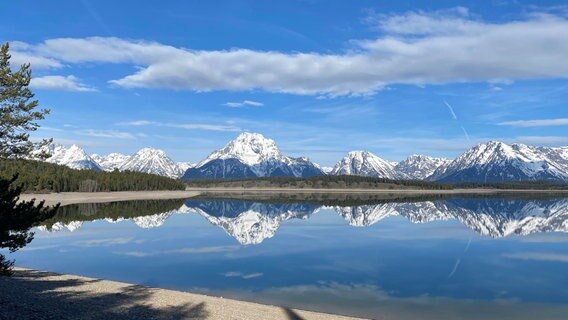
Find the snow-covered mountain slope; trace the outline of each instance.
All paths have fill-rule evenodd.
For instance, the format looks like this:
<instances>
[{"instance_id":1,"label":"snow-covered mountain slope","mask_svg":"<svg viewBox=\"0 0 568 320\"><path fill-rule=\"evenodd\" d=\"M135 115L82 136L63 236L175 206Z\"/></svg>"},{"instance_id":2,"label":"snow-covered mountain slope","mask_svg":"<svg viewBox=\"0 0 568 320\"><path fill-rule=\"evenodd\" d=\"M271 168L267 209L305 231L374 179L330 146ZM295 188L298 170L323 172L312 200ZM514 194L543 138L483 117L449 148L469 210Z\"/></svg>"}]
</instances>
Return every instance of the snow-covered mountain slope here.
<instances>
[{"instance_id":1,"label":"snow-covered mountain slope","mask_svg":"<svg viewBox=\"0 0 568 320\"><path fill-rule=\"evenodd\" d=\"M121 167L125 162L129 160L130 156L124 155L120 153L113 153L103 156L97 154L93 154L90 156L93 160L97 162L102 169L106 171L112 171Z\"/></svg>"},{"instance_id":2,"label":"snow-covered mountain slope","mask_svg":"<svg viewBox=\"0 0 568 320\"><path fill-rule=\"evenodd\" d=\"M410 178L419 180L424 179L428 177L434 173L439 167L445 166L451 162L451 160L444 158L437 158L431 157L424 155L412 155L400 162L395 165L394 169L399 172L405 174Z\"/></svg>"},{"instance_id":3,"label":"snow-covered mountain slope","mask_svg":"<svg viewBox=\"0 0 568 320\"><path fill-rule=\"evenodd\" d=\"M353 151L348 153L345 157L336 164L330 174L335 175L352 175L384 178L393 179L408 179L408 175L396 171L392 163L381 158L367 151Z\"/></svg>"},{"instance_id":4,"label":"snow-covered mountain slope","mask_svg":"<svg viewBox=\"0 0 568 320\"><path fill-rule=\"evenodd\" d=\"M76 145L72 145L71 147L67 148L61 145L55 144L50 144L42 149L41 152L45 152L51 155L50 157L45 160L47 162L67 166L74 169L89 169L93 170L102 171L102 168L89 156L85 152L85 151Z\"/></svg>"},{"instance_id":5,"label":"snow-covered mountain slope","mask_svg":"<svg viewBox=\"0 0 568 320\"><path fill-rule=\"evenodd\" d=\"M121 171L131 171L147 173L170 177L171 178L179 178L182 174L180 167L162 150L151 148L143 148L130 157L119 169Z\"/></svg>"},{"instance_id":6,"label":"snow-covered mountain slope","mask_svg":"<svg viewBox=\"0 0 568 320\"><path fill-rule=\"evenodd\" d=\"M333 167L325 166L321 166L320 168L325 174L329 174L333 171Z\"/></svg>"},{"instance_id":7,"label":"snow-covered mountain slope","mask_svg":"<svg viewBox=\"0 0 568 320\"><path fill-rule=\"evenodd\" d=\"M274 140L266 138L262 134L244 132L235 139L231 141L224 147L211 153L207 158L201 161L193 168L188 169L181 179L206 178L242 178L272 176L306 177L326 174L319 167L306 158L294 158L283 155L276 145Z\"/></svg>"},{"instance_id":8,"label":"snow-covered mountain slope","mask_svg":"<svg viewBox=\"0 0 568 320\"><path fill-rule=\"evenodd\" d=\"M187 171L187 169L192 168L196 165L190 162L177 162L176 164L182 173L182 174L186 172L184 171Z\"/></svg>"},{"instance_id":9,"label":"snow-covered mountain slope","mask_svg":"<svg viewBox=\"0 0 568 320\"><path fill-rule=\"evenodd\" d=\"M428 179L446 182L492 182L515 181L527 181L544 180L562 182L568 182L568 174L566 162L562 155L563 149L557 150L553 148L533 147L520 144L509 145L499 141L491 141L486 143L479 144L464 153L447 165L437 169Z\"/></svg>"}]
</instances>

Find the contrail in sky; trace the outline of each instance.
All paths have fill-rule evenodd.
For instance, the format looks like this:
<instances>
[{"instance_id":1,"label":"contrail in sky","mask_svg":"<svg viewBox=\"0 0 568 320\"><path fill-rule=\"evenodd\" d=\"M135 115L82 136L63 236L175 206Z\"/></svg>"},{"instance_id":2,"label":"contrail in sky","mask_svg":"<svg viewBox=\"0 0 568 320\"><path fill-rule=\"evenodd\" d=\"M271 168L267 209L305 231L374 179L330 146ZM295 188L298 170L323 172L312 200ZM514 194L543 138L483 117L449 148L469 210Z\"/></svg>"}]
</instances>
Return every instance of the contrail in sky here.
<instances>
[{"instance_id":1,"label":"contrail in sky","mask_svg":"<svg viewBox=\"0 0 568 320\"><path fill-rule=\"evenodd\" d=\"M444 101L444 103L448 108L454 120L457 120L457 116L454 111L451 105L446 101Z\"/></svg>"},{"instance_id":2,"label":"contrail in sky","mask_svg":"<svg viewBox=\"0 0 568 320\"><path fill-rule=\"evenodd\" d=\"M458 118L453 108L448 102L444 100L443 102L447 107L453 119L457 122ZM470 139L469 135L465 127L461 126L461 128L467 140L469 141Z\"/></svg>"},{"instance_id":3,"label":"contrail in sky","mask_svg":"<svg viewBox=\"0 0 568 320\"><path fill-rule=\"evenodd\" d=\"M452 277L455 273L456 272L461 261L461 258L458 258L456 261L452 271L451 272L448 276L448 279Z\"/></svg>"},{"instance_id":4,"label":"contrail in sky","mask_svg":"<svg viewBox=\"0 0 568 320\"><path fill-rule=\"evenodd\" d=\"M468 133L464 127L462 125L461 127L467 140L470 140L469 134Z\"/></svg>"}]
</instances>

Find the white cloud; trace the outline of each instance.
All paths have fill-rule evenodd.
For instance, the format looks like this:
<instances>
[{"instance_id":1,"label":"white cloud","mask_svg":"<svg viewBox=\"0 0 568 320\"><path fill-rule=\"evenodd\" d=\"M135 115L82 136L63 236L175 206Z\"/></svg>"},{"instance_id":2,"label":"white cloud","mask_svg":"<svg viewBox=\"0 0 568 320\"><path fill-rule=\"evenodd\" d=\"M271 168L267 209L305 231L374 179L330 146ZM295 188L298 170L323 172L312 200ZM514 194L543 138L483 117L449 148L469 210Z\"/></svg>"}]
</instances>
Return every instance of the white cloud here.
<instances>
[{"instance_id":1,"label":"white cloud","mask_svg":"<svg viewBox=\"0 0 568 320\"><path fill-rule=\"evenodd\" d=\"M153 125L157 123L153 121L143 120L134 120L136 121L121 122L116 124L119 125L138 126L142 126Z\"/></svg>"},{"instance_id":2,"label":"white cloud","mask_svg":"<svg viewBox=\"0 0 568 320\"><path fill-rule=\"evenodd\" d=\"M249 100L245 100L241 102L227 102L222 105L226 106L236 108L247 106L251 106L258 107L264 106L264 104L260 102Z\"/></svg>"},{"instance_id":3,"label":"white cloud","mask_svg":"<svg viewBox=\"0 0 568 320\"><path fill-rule=\"evenodd\" d=\"M545 261L556 262L564 262L564 263L568 262L568 254L556 253L532 252L520 252L516 253L509 253L503 254L504 257L512 259L529 260Z\"/></svg>"},{"instance_id":4,"label":"white cloud","mask_svg":"<svg viewBox=\"0 0 568 320\"><path fill-rule=\"evenodd\" d=\"M124 132L111 130L102 130L88 129L84 129L86 130L82 130L76 131L76 134L93 137L105 138L122 139L136 139L136 135L133 134L128 132Z\"/></svg>"},{"instance_id":5,"label":"white cloud","mask_svg":"<svg viewBox=\"0 0 568 320\"><path fill-rule=\"evenodd\" d=\"M49 90L59 90L72 91L89 92L96 91L96 89L92 87L86 85L80 82L76 77L71 75L67 76L51 75L52 76L33 77L30 86L34 88Z\"/></svg>"},{"instance_id":6,"label":"white cloud","mask_svg":"<svg viewBox=\"0 0 568 320\"><path fill-rule=\"evenodd\" d=\"M528 120L524 120L508 121L497 123L500 125L519 127L532 127L555 126L568 126L568 118L558 118L556 119L548 119Z\"/></svg>"},{"instance_id":7,"label":"white cloud","mask_svg":"<svg viewBox=\"0 0 568 320\"><path fill-rule=\"evenodd\" d=\"M263 276L263 273L252 273L248 274L240 272L228 272L221 274L226 277L238 277L246 280Z\"/></svg>"},{"instance_id":8,"label":"white cloud","mask_svg":"<svg viewBox=\"0 0 568 320\"><path fill-rule=\"evenodd\" d=\"M227 124L215 124L193 123L180 124L170 123L165 123L153 121L143 120L134 120L136 121L122 122L117 123L117 125L136 126L149 126L166 127L183 129L190 130L218 131L227 132L237 132L242 131L242 129L233 125Z\"/></svg>"},{"instance_id":9,"label":"white cloud","mask_svg":"<svg viewBox=\"0 0 568 320\"><path fill-rule=\"evenodd\" d=\"M515 142L523 143L531 145L568 145L568 136L520 136L515 138Z\"/></svg>"},{"instance_id":10,"label":"white cloud","mask_svg":"<svg viewBox=\"0 0 568 320\"><path fill-rule=\"evenodd\" d=\"M414 85L485 81L489 82L534 79L568 78L568 70L568 20L565 16L549 14L533 14L522 19L499 23L482 21L473 17L466 8L455 8L450 10L431 12L409 12L404 14L375 16L373 21L381 32L378 38L352 41L354 47L347 52L332 54L306 52L295 53L241 49L208 51L179 48L154 42L128 40L110 37L70 38L50 39L36 45L22 44L17 53L66 64L89 63L120 63L139 67L135 72L110 81L114 85L127 88L165 88L197 91L227 90L236 91L259 89L271 92L327 96L371 94L390 84L410 84Z\"/></svg>"},{"instance_id":11,"label":"white cloud","mask_svg":"<svg viewBox=\"0 0 568 320\"><path fill-rule=\"evenodd\" d=\"M216 131L220 131L235 132L242 131L241 129L235 126L229 125L204 124L166 124L165 126L184 129L191 130L195 130Z\"/></svg>"}]
</instances>

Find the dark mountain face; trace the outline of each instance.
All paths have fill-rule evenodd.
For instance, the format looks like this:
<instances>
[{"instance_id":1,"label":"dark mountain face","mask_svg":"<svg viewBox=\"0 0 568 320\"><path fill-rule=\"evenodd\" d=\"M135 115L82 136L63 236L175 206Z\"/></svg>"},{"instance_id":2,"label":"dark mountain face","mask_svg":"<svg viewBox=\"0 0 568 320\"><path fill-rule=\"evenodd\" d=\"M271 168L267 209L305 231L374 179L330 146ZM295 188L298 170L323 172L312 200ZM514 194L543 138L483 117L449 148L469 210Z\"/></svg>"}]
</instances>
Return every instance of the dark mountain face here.
<instances>
[{"instance_id":1,"label":"dark mountain face","mask_svg":"<svg viewBox=\"0 0 568 320\"><path fill-rule=\"evenodd\" d=\"M219 179L223 178L227 179L248 178L258 177L251 169L250 167L236 159L217 159L209 162L200 167L188 169L181 178L182 180L199 179Z\"/></svg>"}]
</instances>

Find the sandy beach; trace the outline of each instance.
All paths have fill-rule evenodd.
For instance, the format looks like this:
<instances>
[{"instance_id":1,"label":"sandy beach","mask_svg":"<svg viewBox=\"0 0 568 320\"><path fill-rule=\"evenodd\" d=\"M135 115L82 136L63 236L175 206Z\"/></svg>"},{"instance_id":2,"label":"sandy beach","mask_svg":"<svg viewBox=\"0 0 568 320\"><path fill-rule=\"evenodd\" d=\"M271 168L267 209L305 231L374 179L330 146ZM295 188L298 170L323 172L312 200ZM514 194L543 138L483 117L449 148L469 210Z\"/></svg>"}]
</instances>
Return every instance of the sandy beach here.
<instances>
[{"instance_id":1,"label":"sandy beach","mask_svg":"<svg viewBox=\"0 0 568 320\"><path fill-rule=\"evenodd\" d=\"M37 194L22 194L19 199L25 201L33 199L45 201L47 205L53 205L59 203L63 205L82 203L96 203L135 200L183 199L193 197L205 192L212 193L210 192L220 193L227 192L232 193L236 192L241 193L334 193L350 194L352 193L371 194L398 194L403 195L466 194L494 194L499 193L538 194L555 193L568 195L568 190L525 190L503 189L464 189L442 190L398 189L338 189L304 188L189 188L184 191L136 191L114 192L69 192Z\"/></svg>"},{"instance_id":2,"label":"sandy beach","mask_svg":"<svg viewBox=\"0 0 568 320\"><path fill-rule=\"evenodd\" d=\"M236 319L251 320L260 319L289 320L296 319L331 320L356 319L354 318L240 301L170 290L161 289L71 275L63 275L54 273L24 269L16 269L13 277L0 277L0 319L134 319L224 319Z\"/></svg>"},{"instance_id":3,"label":"sandy beach","mask_svg":"<svg viewBox=\"0 0 568 320\"><path fill-rule=\"evenodd\" d=\"M82 203L99 203L119 201L138 200L149 200L172 199L182 199L194 197L200 193L199 191L193 191L190 190L186 191L135 191L113 192L95 192L91 193L87 192L67 192L57 193L35 194L23 194L20 196L20 200L27 201L35 198L38 201L44 200L47 205L53 205L59 203L63 205Z\"/></svg>"}]
</instances>

